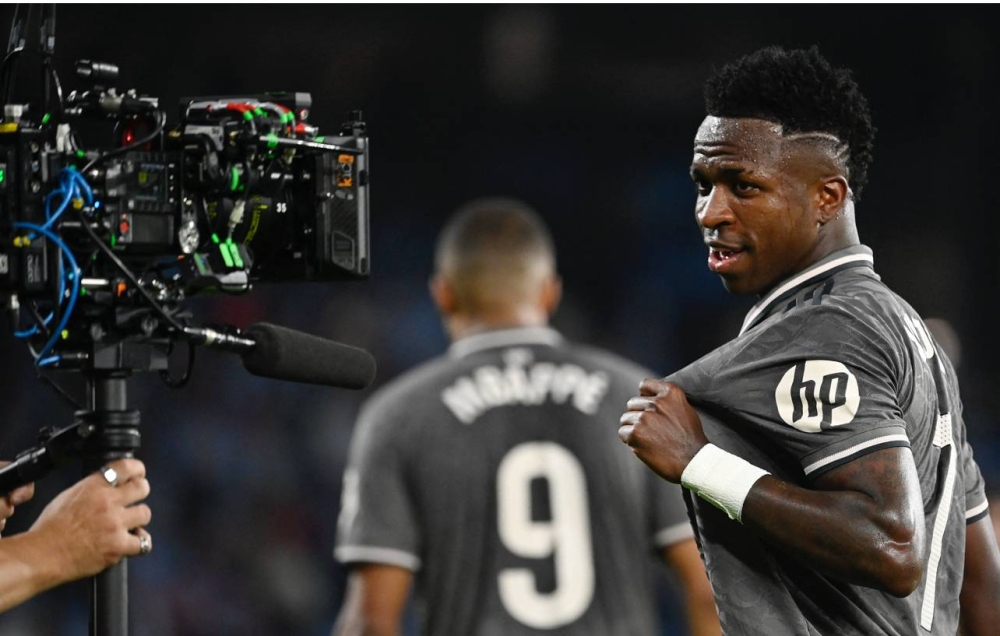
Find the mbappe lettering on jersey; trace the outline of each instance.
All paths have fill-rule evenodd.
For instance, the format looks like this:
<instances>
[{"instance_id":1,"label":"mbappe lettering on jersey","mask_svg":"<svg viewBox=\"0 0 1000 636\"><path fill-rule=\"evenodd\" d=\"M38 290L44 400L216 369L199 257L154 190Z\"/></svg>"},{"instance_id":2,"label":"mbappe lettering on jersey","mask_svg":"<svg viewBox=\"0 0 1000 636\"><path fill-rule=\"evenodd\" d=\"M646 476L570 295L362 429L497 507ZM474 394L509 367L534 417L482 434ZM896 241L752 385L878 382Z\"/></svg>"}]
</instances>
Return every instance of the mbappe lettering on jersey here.
<instances>
[{"instance_id":1,"label":"mbappe lettering on jersey","mask_svg":"<svg viewBox=\"0 0 1000 636\"><path fill-rule=\"evenodd\" d=\"M441 396L444 403L461 422L470 424L487 411L497 407L515 405L537 406L547 402L570 405L582 412L592 414L596 412L608 388L608 376L603 372L589 372L576 364L557 364L549 362L533 363L523 355L505 355L505 366L483 365L460 377L442 392Z\"/></svg>"}]
</instances>

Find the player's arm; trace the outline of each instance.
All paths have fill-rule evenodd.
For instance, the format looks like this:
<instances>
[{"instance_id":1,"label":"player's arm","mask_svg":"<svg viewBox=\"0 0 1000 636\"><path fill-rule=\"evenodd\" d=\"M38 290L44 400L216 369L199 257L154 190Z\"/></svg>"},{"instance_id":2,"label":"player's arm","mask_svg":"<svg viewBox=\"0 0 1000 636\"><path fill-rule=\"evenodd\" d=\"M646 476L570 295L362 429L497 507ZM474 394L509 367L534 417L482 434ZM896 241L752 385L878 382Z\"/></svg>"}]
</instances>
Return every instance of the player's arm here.
<instances>
[{"instance_id":1,"label":"player's arm","mask_svg":"<svg viewBox=\"0 0 1000 636\"><path fill-rule=\"evenodd\" d=\"M721 630L713 593L696 543L693 539L686 539L663 548L663 555L667 565L677 574L683 589L685 609L691 636L720 636Z\"/></svg>"},{"instance_id":2,"label":"player's arm","mask_svg":"<svg viewBox=\"0 0 1000 636\"><path fill-rule=\"evenodd\" d=\"M771 476L732 455L712 446L720 463L706 469L707 453L691 466L704 474L727 477L731 481L719 507L767 540L816 569L847 582L868 586L899 596L907 596L919 585L923 570L924 527L919 483L909 448L890 448L877 451L822 474L814 483L816 489L805 489ZM639 458L662 477L679 484L696 454L709 445L698 416L678 387L660 380L645 380L640 387L640 395L628 402L628 411L622 416L619 434ZM708 500L686 477L684 485Z\"/></svg>"},{"instance_id":3,"label":"player's arm","mask_svg":"<svg viewBox=\"0 0 1000 636\"><path fill-rule=\"evenodd\" d=\"M396 636L400 633L401 619L408 598L413 576L410 570L396 566L366 563L354 565L349 575L345 599L333 629L332 636Z\"/></svg>"},{"instance_id":4,"label":"player's arm","mask_svg":"<svg viewBox=\"0 0 1000 636\"><path fill-rule=\"evenodd\" d=\"M966 537L965 572L960 596L961 616L961 626L960 635L965 636L987 636L995 633L1000 622L1000 551L990 517L987 516L967 526Z\"/></svg>"},{"instance_id":5,"label":"player's arm","mask_svg":"<svg viewBox=\"0 0 1000 636\"><path fill-rule=\"evenodd\" d=\"M909 448L889 448L874 452L826 473L815 480L815 490L798 487L769 475L762 477L750 490L743 506L742 522L746 526L819 570L846 581L878 589L900 597L909 595L919 584L923 574L924 530L921 493L915 468Z\"/></svg>"}]
</instances>

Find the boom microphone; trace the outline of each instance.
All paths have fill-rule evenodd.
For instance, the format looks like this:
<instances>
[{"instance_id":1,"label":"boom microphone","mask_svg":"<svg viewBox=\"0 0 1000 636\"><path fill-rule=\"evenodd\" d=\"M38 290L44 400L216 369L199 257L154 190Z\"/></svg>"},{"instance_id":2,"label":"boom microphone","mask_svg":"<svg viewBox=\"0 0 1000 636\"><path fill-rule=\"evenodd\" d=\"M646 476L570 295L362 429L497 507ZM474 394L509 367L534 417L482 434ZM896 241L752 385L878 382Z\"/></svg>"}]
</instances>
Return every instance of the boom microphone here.
<instances>
[{"instance_id":1,"label":"boom microphone","mask_svg":"<svg viewBox=\"0 0 1000 636\"><path fill-rule=\"evenodd\" d=\"M371 354L365 350L269 323L256 323L236 335L205 328L185 328L186 335L197 344L240 353L245 367L251 373L258 376L303 383L354 389L366 388L372 381L376 371L376 363Z\"/></svg>"},{"instance_id":2,"label":"boom microphone","mask_svg":"<svg viewBox=\"0 0 1000 636\"><path fill-rule=\"evenodd\" d=\"M254 375L297 382L354 389L363 389L372 382L377 366L372 355L363 349L339 343L313 335L268 323L258 323L248 327L242 334L255 342L254 348L242 356L245 368Z\"/></svg>"}]
</instances>

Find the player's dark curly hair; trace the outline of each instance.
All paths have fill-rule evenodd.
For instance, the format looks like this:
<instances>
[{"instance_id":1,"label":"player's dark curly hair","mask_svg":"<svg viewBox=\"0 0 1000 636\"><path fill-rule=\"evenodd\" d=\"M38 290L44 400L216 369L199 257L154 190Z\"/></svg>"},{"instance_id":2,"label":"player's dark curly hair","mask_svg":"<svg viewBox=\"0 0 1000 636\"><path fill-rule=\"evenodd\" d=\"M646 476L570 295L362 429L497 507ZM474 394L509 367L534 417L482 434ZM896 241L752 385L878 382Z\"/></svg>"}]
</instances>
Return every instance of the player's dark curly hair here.
<instances>
[{"instance_id":1,"label":"player's dark curly hair","mask_svg":"<svg viewBox=\"0 0 1000 636\"><path fill-rule=\"evenodd\" d=\"M706 109L709 115L721 117L746 117L762 119L780 124L784 133L822 132L834 135L847 145L847 161L848 177L855 198L859 198L867 180L867 171L872 159L874 129L867 101L848 70L833 68L815 46L807 50L787 50L773 45L747 55L725 66L709 79L705 88Z\"/></svg>"}]
</instances>

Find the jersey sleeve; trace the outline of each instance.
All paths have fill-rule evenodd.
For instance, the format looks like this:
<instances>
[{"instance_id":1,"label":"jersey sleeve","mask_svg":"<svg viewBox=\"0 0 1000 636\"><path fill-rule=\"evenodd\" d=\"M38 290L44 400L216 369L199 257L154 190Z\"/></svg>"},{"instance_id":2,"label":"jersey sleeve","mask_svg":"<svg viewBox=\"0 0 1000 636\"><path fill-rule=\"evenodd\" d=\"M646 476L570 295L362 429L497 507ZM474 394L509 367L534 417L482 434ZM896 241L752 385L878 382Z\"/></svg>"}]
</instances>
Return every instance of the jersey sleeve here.
<instances>
[{"instance_id":1,"label":"jersey sleeve","mask_svg":"<svg viewBox=\"0 0 1000 636\"><path fill-rule=\"evenodd\" d=\"M413 501L407 486L406 464L404 452L405 444L399 434L398 419L390 411L376 404L362 409L355 428L344 478L335 557L343 563L365 562L399 566L414 571L420 568L419 546L420 539Z\"/></svg>"},{"instance_id":2,"label":"jersey sleeve","mask_svg":"<svg viewBox=\"0 0 1000 636\"><path fill-rule=\"evenodd\" d=\"M650 531L653 547L657 549L662 549L693 537L693 530L684 500L681 486L662 479L651 470L642 465L646 477L651 525Z\"/></svg>"},{"instance_id":3,"label":"jersey sleeve","mask_svg":"<svg viewBox=\"0 0 1000 636\"><path fill-rule=\"evenodd\" d=\"M964 425L960 428L961 435L957 443L961 451L960 459L965 488L965 518L967 524L974 523L989 515L989 507L985 481L981 471L975 459L972 447L968 442L967 431Z\"/></svg>"},{"instance_id":4,"label":"jersey sleeve","mask_svg":"<svg viewBox=\"0 0 1000 636\"><path fill-rule=\"evenodd\" d=\"M967 524L975 523L989 514L988 498L986 493L985 482L980 469L973 457L971 447L966 442L963 457L964 472L966 488L965 499L966 506L965 517Z\"/></svg>"},{"instance_id":5,"label":"jersey sleeve","mask_svg":"<svg viewBox=\"0 0 1000 636\"><path fill-rule=\"evenodd\" d=\"M819 305L793 311L772 323L766 323L670 378L682 388L694 402L710 405L730 421L739 423L740 432L781 450L799 463L803 472L812 478L873 451L895 446L910 446L897 389L902 377L900 348L907 345L862 310L836 306Z\"/></svg>"}]
</instances>

